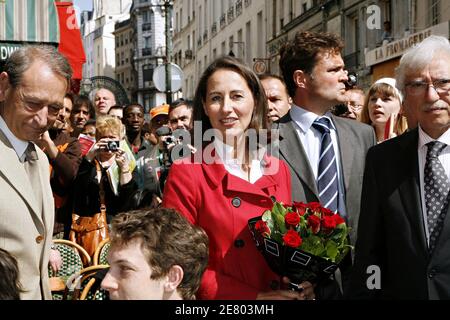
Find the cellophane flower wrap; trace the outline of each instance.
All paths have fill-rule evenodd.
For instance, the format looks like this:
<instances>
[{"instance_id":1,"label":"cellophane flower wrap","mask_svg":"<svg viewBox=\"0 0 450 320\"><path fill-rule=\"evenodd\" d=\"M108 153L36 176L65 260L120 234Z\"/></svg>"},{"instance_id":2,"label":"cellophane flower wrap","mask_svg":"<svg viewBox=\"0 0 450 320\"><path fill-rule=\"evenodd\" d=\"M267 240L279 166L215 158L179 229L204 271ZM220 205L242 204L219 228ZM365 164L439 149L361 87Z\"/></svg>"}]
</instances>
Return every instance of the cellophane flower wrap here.
<instances>
[{"instance_id":1,"label":"cellophane flower wrap","mask_svg":"<svg viewBox=\"0 0 450 320\"><path fill-rule=\"evenodd\" d=\"M290 205L275 202L272 210L268 210L261 216L249 220L249 226L257 246L262 252L272 270L282 276L288 276L293 281L308 281L317 282L332 275L351 247L348 243L348 229L344 219L339 214L335 213L315 202L306 204L301 202Z\"/></svg>"}]
</instances>

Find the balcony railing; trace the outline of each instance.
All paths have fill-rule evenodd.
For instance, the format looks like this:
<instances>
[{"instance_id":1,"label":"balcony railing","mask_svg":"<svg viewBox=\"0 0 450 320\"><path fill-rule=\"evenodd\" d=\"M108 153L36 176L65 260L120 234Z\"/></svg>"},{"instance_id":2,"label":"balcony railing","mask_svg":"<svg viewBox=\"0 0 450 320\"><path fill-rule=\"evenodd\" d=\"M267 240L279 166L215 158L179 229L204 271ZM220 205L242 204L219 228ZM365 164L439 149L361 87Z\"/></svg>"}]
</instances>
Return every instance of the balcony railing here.
<instances>
[{"instance_id":1,"label":"balcony railing","mask_svg":"<svg viewBox=\"0 0 450 320\"><path fill-rule=\"evenodd\" d=\"M189 60L193 59L193 51L189 49L185 51L185 59L189 59Z\"/></svg>"},{"instance_id":2,"label":"balcony railing","mask_svg":"<svg viewBox=\"0 0 450 320\"><path fill-rule=\"evenodd\" d=\"M217 33L217 22L214 22L212 25L211 32L211 36L214 37Z\"/></svg>"},{"instance_id":3,"label":"balcony railing","mask_svg":"<svg viewBox=\"0 0 450 320\"><path fill-rule=\"evenodd\" d=\"M226 16L227 15L223 14L222 15L220 18L220 27L221 29L225 28L226 24Z\"/></svg>"},{"instance_id":4,"label":"balcony railing","mask_svg":"<svg viewBox=\"0 0 450 320\"><path fill-rule=\"evenodd\" d=\"M240 16L242 13L243 6L242 1L243 0L238 0L236 3L236 17Z\"/></svg>"},{"instance_id":5,"label":"balcony railing","mask_svg":"<svg viewBox=\"0 0 450 320\"><path fill-rule=\"evenodd\" d=\"M150 48L143 48L142 51L142 56L151 56L152 54L152 49Z\"/></svg>"},{"instance_id":6,"label":"balcony railing","mask_svg":"<svg viewBox=\"0 0 450 320\"><path fill-rule=\"evenodd\" d=\"M147 31L152 29L151 23L143 23L142 26L142 31Z\"/></svg>"},{"instance_id":7,"label":"balcony railing","mask_svg":"<svg viewBox=\"0 0 450 320\"><path fill-rule=\"evenodd\" d=\"M234 13L234 7L230 7L228 10L227 15L228 24L230 24L234 19L235 18Z\"/></svg>"}]
</instances>

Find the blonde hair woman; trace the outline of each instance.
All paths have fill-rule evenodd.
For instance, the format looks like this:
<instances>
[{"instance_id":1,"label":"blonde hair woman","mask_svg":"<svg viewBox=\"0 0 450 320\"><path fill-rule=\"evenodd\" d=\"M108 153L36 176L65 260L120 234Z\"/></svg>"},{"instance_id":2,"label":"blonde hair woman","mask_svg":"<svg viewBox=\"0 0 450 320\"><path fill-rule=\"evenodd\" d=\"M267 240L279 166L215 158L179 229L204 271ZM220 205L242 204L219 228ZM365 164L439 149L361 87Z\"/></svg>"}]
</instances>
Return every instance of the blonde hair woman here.
<instances>
[{"instance_id":1,"label":"blonde hair woman","mask_svg":"<svg viewBox=\"0 0 450 320\"><path fill-rule=\"evenodd\" d=\"M92 216L100 211L100 184L102 184L104 191L104 199L108 219L108 223L114 215L122 211L128 210L128 200L137 189L137 185L130 170L130 160L124 150L121 149L121 142L124 138L123 131L123 126L120 120L113 116L100 116L96 122L96 142L81 163L77 177L74 184L74 212L81 216ZM117 185L113 182L112 170L108 170L117 163L120 180Z\"/></svg>"},{"instance_id":2,"label":"blonde hair woman","mask_svg":"<svg viewBox=\"0 0 450 320\"><path fill-rule=\"evenodd\" d=\"M407 128L406 118L401 113L403 97L400 92L396 87L395 79L391 78L382 78L375 82L370 88L365 101L361 116L361 122L372 125L375 131L378 143L396 136L403 133Z\"/></svg>"}]
</instances>

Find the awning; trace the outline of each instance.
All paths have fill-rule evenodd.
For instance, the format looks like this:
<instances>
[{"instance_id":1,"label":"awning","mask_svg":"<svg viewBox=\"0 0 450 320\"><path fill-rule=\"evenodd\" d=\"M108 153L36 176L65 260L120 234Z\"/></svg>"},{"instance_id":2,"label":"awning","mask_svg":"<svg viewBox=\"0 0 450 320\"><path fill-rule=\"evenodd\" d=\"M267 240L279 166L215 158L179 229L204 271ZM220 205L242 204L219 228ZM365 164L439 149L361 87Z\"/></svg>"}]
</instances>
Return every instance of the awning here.
<instances>
[{"instance_id":1,"label":"awning","mask_svg":"<svg viewBox=\"0 0 450 320\"><path fill-rule=\"evenodd\" d=\"M59 38L58 17L54 0L0 0L0 41L5 42L22 42L59 43Z\"/></svg>"},{"instance_id":2,"label":"awning","mask_svg":"<svg viewBox=\"0 0 450 320\"><path fill-rule=\"evenodd\" d=\"M74 10L71 2L56 2L59 19L60 36L60 43L58 49L69 61L73 71L72 79L82 79L82 65L86 62L86 58L82 42L79 26L78 26Z\"/></svg>"}]
</instances>

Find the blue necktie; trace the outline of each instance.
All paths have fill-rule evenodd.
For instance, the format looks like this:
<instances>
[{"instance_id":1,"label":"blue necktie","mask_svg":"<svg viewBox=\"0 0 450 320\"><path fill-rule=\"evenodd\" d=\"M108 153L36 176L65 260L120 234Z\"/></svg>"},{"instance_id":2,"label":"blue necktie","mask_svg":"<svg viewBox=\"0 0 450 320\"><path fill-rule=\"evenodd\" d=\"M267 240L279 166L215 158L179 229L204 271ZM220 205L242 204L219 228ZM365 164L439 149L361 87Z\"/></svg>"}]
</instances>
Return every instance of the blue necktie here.
<instances>
[{"instance_id":1,"label":"blue necktie","mask_svg":"<svg viewBox=\"0 0 450 320\"><path fill-rule=\"evenodd\" d=\"M430 239L429 242L429 251L432 252L436 244L442 229L447 212L448 206L448 200L450 185L448 177L438 157L439 155L447 145L438 141L434 141L427 144L428 147L424 172L424 181L425 201L427 213L427 219Z\"/></svg>"},{"instance_id":2,"label":"blue necktie","mask_svg":"<svg viewBox=\"0 0 450 320\"><path fill-rule=\"evenodd\" d=\"M317 184L318 188L321 205L336 213L338 209L338 182L336 158L331 138L330 131L331 124L328 118L322 117L324 118L319 118L314 121L313 126L316 129L322 134L319 159Z\"/></svg>"}]
</instances>

